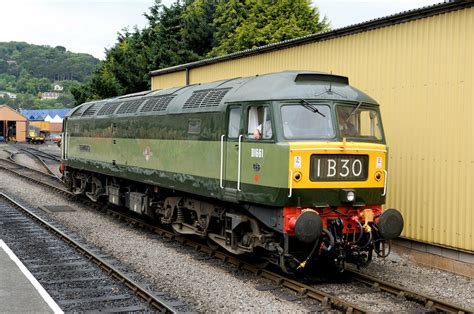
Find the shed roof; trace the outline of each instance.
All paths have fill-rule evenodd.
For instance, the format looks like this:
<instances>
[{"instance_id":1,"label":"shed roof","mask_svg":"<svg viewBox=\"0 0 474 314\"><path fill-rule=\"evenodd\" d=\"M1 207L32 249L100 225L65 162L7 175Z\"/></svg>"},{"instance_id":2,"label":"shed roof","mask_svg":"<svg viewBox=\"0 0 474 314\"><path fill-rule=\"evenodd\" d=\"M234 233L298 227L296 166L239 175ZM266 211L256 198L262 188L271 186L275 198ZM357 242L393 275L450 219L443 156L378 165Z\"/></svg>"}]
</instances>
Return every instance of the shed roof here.
<instances>
[{"instance_id":1,"label":"shed roof","mask_svg":"<svg viewBox=\"0 0 474 314\"><path fill-rule=\"evenodd\" d=\"M25 116L31 121L44 121L47 116L53 117L58 116L62 119L66 116L66 114L72 109L68 108L63 108L65 109L51 109L29 110L21 110L21 113Z\"/></svg>"},{"instance_id":2,"label":"shed roof","mask_svg":"<svg viewBox=\"0 0 474 314\"><path fill-rule=\"evenodd\" d=\"M417 9L410 10L395 14L340 28L325 32L318 33L267 45L230 54L175 66L152 71L149 73L152 77L174 72L200 67L211 64L219 63L224 61L241 58L270 51L283 49L298 45L301 45L313 42L322 41L384 27L441 14L474 6L474 0L448 0L438 4L427 6Z\"/></svg>"},{"instance_id":3,"label":"shed roof","mask_svg":"<svg viewBox=\"0 0 474 314\"><path fill-rule=\"evenodd\" d=\"M27 118L10 107L6 105L0 105L0 121L25 121L28 119Z\"/></svg>"}]
</instances>

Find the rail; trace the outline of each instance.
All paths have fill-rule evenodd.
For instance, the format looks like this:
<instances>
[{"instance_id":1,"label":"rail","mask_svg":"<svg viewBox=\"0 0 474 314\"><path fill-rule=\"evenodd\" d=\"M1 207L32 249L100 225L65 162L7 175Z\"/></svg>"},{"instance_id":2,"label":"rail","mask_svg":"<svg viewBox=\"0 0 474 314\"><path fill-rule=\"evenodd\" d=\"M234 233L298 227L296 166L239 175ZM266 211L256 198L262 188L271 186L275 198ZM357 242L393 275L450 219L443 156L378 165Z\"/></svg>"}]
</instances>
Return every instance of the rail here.
<instances>
[{"instance_id":1,"label":"rail","mask_svg":"<svg viewBox=\"0 0 474 314\"><path fill-rule=\"evenodd\" d=\"M56 177L56 176L46 163L40 156L38 153L33 153L32 151L25 149L20 149L20 151L24 152L29 155L33 157L34 159L38 161L47 172L49 174L54 177ZM11 160L15 162L13 157L15 154L14 152L10 157Z\"/></svg>"},{"instance_id":2,"label":"rail","mask_svg":"<svg viewBox=\"0 0 474 314\"><path fill-rule=\"evenodd\" d=\"M93 261L98 266L110 275L123 283L137 295L157 310L167 313L177 313L177 310L165 300L155 295L150 291L107 262L103 259L58 229L17 202L7 195L0 192L0 196L6 200L16 208L36 222L54 234L70 246L83 255L88 259Z\"/></svg>"},{"instance_id":3,"label":"rail","mask_svg":"<svg viewBox=\"0 0 474 314\"><path fill-rule=\"evenodd\" d=\"M7 163L13 166L21 168L26 169L33 172L56 180L59 182L62 180L56 176L57 175L47 173L33 168L28 167L14 161L14 160L11 154L8 159L2 158L0 158L0 161ZM8 171L12 169L10 169L5 167L0 167L1 168ZM20 176L22 175L14 171L15 175L16 174Z\"/></svg>"},{"instance_id":4,"label":"rail","mask_svg":"<svg viewBox=\"0 0 474 314\"><path fill-rule=\"evenodd\" d=\"M421 304L430 309L442 312L457 313L471 313L473 309L469 310L461 307L460 306L436 299L427 295L393 284L385 282L375 277L352 270L345 270L355 280L373 288L399 297L403 297L407 299Z\"/></svg>"}]
</instances>

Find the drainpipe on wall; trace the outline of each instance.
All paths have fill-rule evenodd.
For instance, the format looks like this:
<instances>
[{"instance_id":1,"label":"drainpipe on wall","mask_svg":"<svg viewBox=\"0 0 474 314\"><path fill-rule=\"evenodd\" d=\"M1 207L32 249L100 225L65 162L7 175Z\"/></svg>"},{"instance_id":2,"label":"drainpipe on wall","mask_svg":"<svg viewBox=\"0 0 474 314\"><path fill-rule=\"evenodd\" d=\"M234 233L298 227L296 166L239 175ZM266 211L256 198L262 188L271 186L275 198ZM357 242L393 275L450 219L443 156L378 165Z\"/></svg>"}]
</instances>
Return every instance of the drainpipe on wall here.
<instances>
[{"instance_id":1,"label":"drainpipe on wall","mask_svg":"<svg viewBox=\"0 0 474 314\"><path fill-rule=\"evenodd\" d=\"M186 85L189 85L189 69L187 66L185 75L186 77Z\"/></svg>"}]
</instances>

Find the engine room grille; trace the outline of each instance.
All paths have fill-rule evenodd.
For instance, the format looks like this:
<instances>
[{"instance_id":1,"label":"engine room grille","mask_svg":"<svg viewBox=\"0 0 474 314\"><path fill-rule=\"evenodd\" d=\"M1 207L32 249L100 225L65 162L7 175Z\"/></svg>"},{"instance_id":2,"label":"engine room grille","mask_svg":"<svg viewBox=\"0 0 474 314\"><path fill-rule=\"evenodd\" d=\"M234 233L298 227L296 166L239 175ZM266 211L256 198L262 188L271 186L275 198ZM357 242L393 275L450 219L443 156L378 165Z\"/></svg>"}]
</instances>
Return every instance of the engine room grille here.
<instances>
[{"instance_id":1,"label":"engine room grille","mask_svg":"<svg viewBox=\"0 0 474 314\"><path fill-rule=\"evenodd\" d=\"M94 116L95 114L99 109L103 103L104 102L97 102L87 108L81 116L84 117Z\"/></svg>"},{"instance_id":2,"label":"engine room grille","mask_svg":"<svg viewBox=\"0 0 474 314\"><path fill-rule=\"evenodd\" d=\"M147 98L147 101L141 109L140 112L153 112L162 111L166 110L169 103L173 100L175 96L166 96L162 95L164 96L153 97Z\"/></svg>"},{"instance_id":3,"label":"engine room grille","mask_svg":"<svg viewBox=\"0 0 474 314\"><path fill-rule=\"evenodd\" d=\"M123 114L134 113L138 111L138 109L142 103L144 101L142 100L137 100L133 101L129 101L123 102L121 106L118 109L116 113L119 114Z\"/></svg>"},{"instance_id":4,"label":"engine room grille","mask_svg":"<svg viewBox=\"0 0 474 314\"><path fill-rule=\"evenodd\" d=\"M87 106L83 106L85 105L82 106L74 112L71 116L74 117L78 117L82 116L83 112L86 110Z\"/></svg>"},{"instance_id":5,"label":"engine room grille","mask_svg":"<svg viewBox=\"0 0 474 314\"><path fill-rule=\"evenodd\" d=\"M201 108L210 107L215 107L219 105L223 98L230 89L229 87L224 89L217 89L201 91L195 91L185 103L183 109Z\"/></svg>"},{"instance_id":6,"label":"engine room grille","mask_svg":"<svg viewBox=\"0 0 474 314\"><path fill-rule=\"evenodd\" d=\"M113 114L118 106L123 103L121 102L111 102L113 103L109 103L105 104L98 112L96 116Z\"/></svg>"}]
</instances>

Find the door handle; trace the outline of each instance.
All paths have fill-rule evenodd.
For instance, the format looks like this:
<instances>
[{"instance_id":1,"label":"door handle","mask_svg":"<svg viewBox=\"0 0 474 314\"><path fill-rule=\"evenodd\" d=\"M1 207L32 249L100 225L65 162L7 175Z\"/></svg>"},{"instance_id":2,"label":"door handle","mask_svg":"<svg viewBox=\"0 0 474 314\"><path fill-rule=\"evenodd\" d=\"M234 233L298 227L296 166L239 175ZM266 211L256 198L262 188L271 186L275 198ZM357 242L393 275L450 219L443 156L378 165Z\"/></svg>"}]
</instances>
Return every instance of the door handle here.
<instances>
[{"instance_id":1,"label":"door handle","mask_svg":"<svg viewBox=\"0 0 474 314\"><path fill-rule=\"evenodd\" d=\"M234 147L237 151L239 149L239 145L237 144L235 144Z\"/></svg>"}]
</instances>

